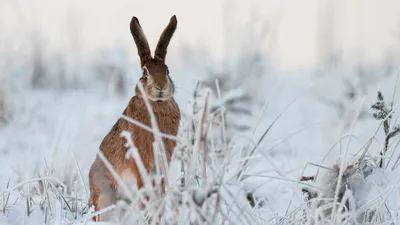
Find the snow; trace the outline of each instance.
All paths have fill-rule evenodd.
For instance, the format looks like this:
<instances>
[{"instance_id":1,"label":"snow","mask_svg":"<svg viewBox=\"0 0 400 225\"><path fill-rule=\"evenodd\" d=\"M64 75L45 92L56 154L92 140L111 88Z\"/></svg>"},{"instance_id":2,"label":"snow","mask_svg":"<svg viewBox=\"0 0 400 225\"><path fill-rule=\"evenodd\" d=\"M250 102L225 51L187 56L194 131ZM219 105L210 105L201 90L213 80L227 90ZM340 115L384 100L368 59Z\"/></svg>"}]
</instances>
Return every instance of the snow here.
<instances>
[{"instance_id":1,"label":"snow","mask_svg":"<svg viewBox=\"0 0 400 225\"><path fill-rule=\"evenodd\" d=\"M0 127L0 151L2 155L0 162L3 166L0 172L1 187L13 187L18 183L45 176L57 178L67 186L67 192L72 196L76 190L83 203L87 200L87 178L88 170L95 157L98 145L120 114L129 98L129 94L122 96L109 96L103 90L87 89L71 91L43 90L29 89L7 95L12 101L12 118ZM313 163L329 166L336 162L340 153L336 147L323 163L323 159L335 141L339 140L342 130L340 122L330 108L314 100L311 96L306 94L307 83L293 77L283 77L279 88L257 127L253 140L257 140L269 125L286 107L293 99L298 98L281 116L261 144L262 155L256 154L245 179L238 181L231 179L238 167L233 164L225 176L227 185L231 191L238 195L235 204L240 204L244 207L249 207L245 198L245 193L252 192L255 197L265 203L257 212L267 221L285 214L289 210L304 206L304 198L300 191L301 185L296 183L301 175L306 164ZM399 206L396 200L400 196L396 194L398 175L396 171L376 171L364 181L362 195L357 197L357 205L369 203L371 199L377 199L382 195L387 199L386 203L393 213L398 212ZM28 224L41 223L43 214L36 205L28 218L26 214L26 199L18 197L18 192L12 192L12 199L16 201L7 211L5 215L1 213L1 222L5 224ZM354 131L355 138L350 146L349 155L356 152L372 135L379 124L370 118L357 122ZM188 106L191 96L177 92L178 103L184 110ZM63 211L58 215L64 221L74 221L55 200L55 207ZM393 77L381 84L381 90L389 90L392 94L393 84ZM317 168L308 166L303 175L314 175ZM378 143L371 146L370 155L379 153ZM196 201L204 201L201 190L194 194ZM24 197L28 190L25 185L20 191ZM84 183L83 185L76 165L79 165ZM237 142L238 145L247 143L248 138ZM240 160L239 155L232 152L234 160ZM248 123L253 124L257 115ZM176 80L185 74L174 76ZM233 96L240 92L227 94ZM293 132L302 128L301 132ZM74 185L76 189L70 190ZM382 89L386 84L387 88Z\"/></svg>"},{"instance_id":2,"label":"snow","mask_svg":"<svg viewBox=\"0 0 400 225\"><path fill-rule=\"evenodd\" d=\"M329 200L323 203L307 201L302 189L306 188L322 196L334 197L338 177L342 176L350 190L340 192L344 198L355 205L355 213L338 213L332 221L338 223L354 218L359 219L374 211L372 224L398 223L400 210L399 179L400 168L394 166L400 154L397 150L398 138L392 139L388 154L391 159L389 168L364 167L359 164L358 159L368 142L372 140L365 158L369 160L378 157L384 145L384 134L379 122L373 119L369 106L375 102L377 90L382 91L387 101L391 102L393 93L395 110L399 99L398 91L394 92L398 81L395 73L385 74L383 68L365 68L370 73L360 75L355 67L346 67L300 70L289 73L277 72L267 59L261 54L255 74L238 74L250 70L241 64L241 54L230 56L233 72L224 74L220 83L230 87L221 91L220 99L214 86L202 86L197 101L192 100L197 80L211 80L212 74L209 70L222 67L219 62L214 62L203 52L195 54L189 50L179 54L190 56L186 65L170 66L171 76L176 86L175 98L182 112L182 119L178 137L181 141L176 150L178 159L172 163L170 169L171 191L155 205L171 205L164 215L170 220L188 224L189 220L202 222L213 219L215 223L242 224L309 224L323 211L321 205L330 205ZM119 46L98 55L66 61L65 80L60 79L55 57L49 50L43 52L45 64L51 64L44 79L44 87L31 87L32 65L28 65L29 57L0 69L3 74L0 79L0 224L10 225L23 224L114 224L90 222L87 206L89 189L88 173L102 139L120 116L134 91L134 86L140 75L137 58L133 60L124 51L124 47ZM224 107L224 103L248 94L250 89L252 103L244 106L253 114L228 116L227 123L241 122L252 129L244 131L229 130L226 134L233 135L229 143L221 143L221 131L216 124L210 132L206 172L202 171L203 159L199 141L191 147L191 137L199 134L190 133L192 118L199 127L202 111L192 116L194 102L201 110L207 92L211 93L209 107ZM99 75L95 69L98 64L108 63L123 74L125 91L118 89L117 80L112 74ZM180 187L180 160L186 161L185 188ZM316 181L298 182L302 176L317 176ZM219 117L210 113L205 120L221 122ZM343 157L347 166L343 171L339 170ZM141 214L133 210L130 218L139 218ZM394 112L392 128L398 121L398 115ZM253 154L249 153L263 136ZM142 192L135 192L135 196L141 196Z\"/></svg>"}]
</instances>

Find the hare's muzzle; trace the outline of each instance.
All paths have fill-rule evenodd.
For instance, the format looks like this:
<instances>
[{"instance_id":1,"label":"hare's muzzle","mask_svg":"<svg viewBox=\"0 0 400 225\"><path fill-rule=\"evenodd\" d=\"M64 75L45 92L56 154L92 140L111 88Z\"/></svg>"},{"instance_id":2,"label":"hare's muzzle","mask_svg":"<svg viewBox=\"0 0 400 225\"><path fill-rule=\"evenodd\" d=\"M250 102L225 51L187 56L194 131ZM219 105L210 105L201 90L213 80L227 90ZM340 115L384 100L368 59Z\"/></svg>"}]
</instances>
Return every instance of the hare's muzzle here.
<instances>
[{"instance_id":1,"label":"hare's muzzle","mask_svg":"<svg viewBox=\"0 0 400 225\"><path fill-rule=\"evenodd\" d=\"M169 84L166 84L166 85L162 87L158 86L154 86L150 89L152 89L149 94L149 95L152 99L150 100L157 101L163 101L167 100L173 96L173 94L170 87L169 88Z\"/></svg>"},{"instance_id":2,"label":"hare's muzzle","mask_svg":"<svg viewBox=\"0 0 400 225\"><path fill-rule=\"evenodd\" d=\"M173 97L174 92L174 88L173 88L171 83L169 82L166 83L161 85L154 82L153 81L153 80L150 76L149 78L145 89L146 91L146 93L149 100L154 101L165 101Z\"/></svg>"}]
</instances>

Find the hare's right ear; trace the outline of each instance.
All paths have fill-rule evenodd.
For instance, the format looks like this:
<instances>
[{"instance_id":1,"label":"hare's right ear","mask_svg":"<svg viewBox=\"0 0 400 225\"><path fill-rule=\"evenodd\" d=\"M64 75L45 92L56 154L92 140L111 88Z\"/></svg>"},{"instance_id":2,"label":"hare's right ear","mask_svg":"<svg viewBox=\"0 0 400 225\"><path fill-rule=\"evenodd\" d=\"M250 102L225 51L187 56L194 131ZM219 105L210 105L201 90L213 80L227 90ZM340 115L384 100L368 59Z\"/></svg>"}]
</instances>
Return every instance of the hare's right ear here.
<instances>
[{"instance_id":1,"label":"hare's right ear","mask_svg":"<svg viewBox=\"0 0 400 225\"><path fill-rule=\"evenodd\" d=\"M169 23L161 35L155 50L155 53L154 58L160 60L164 62L166 57L167 51L168 46L173 35L177 27L177 19L175 15L173 16L172 16Z\"/></svg>"},{"instance_id":2,"label":"hare's right ear","mask_svg":"<svg viewBox=\"0 0 400 225\"><path fill-rule=\"evenodd\" d=\"M143 67L146 61L151 58L151 53L149 45L146 37L139 23L138 19L134 16L131 21L130 23L130 27L131 33L136 44L139 57L140 57L141 65Z\"/></svg>"}]
</instances>

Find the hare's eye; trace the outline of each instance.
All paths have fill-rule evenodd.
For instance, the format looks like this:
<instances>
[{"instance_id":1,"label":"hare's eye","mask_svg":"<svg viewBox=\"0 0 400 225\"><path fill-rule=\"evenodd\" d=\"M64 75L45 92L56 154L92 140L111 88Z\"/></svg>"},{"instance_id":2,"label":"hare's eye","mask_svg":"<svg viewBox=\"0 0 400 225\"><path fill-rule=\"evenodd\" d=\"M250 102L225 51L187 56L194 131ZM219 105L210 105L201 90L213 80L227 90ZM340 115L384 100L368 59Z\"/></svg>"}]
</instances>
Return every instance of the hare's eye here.
<instances>
[{"instance_id":1,"label":"hare's eye","mask_svg":"<svg viewBox=\"0 0 400 225\"><path fill-rule=\"evenodd\" d=\"M141 75L146 76L147 74L147 73L146 69L143 69L143 74Z\"/></svg>"},{"instance_id":2,"label":"hare's eye","mask_svg":"<svg viewBox=\"0 0 400 225\"><path fill-rule=\"evenodd\" d=\"M167 66L166 69L166 74L169 75L169 70Z\"/></svg>"}]
</instances>

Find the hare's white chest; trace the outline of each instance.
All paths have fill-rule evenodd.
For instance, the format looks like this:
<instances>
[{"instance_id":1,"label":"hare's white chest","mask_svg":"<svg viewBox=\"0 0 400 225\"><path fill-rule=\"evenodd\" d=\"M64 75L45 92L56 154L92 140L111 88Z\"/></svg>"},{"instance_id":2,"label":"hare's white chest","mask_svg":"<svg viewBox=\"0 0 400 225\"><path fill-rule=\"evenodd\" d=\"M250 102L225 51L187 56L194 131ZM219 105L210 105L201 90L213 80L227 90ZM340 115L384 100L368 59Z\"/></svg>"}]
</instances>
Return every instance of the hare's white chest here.
<instances>
[{"instance_id":1,"label":"hare's white chest","mask_svg":"<svg viewBox=\"0 0 400 225\"><path fill-rule=\"evenodd\" d=\"M125 169L120 175L121 178L124 183L128 184L132 184L136 183L136 178L133 172L129 169Z\"/></svg>"}]
</instances>

